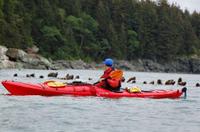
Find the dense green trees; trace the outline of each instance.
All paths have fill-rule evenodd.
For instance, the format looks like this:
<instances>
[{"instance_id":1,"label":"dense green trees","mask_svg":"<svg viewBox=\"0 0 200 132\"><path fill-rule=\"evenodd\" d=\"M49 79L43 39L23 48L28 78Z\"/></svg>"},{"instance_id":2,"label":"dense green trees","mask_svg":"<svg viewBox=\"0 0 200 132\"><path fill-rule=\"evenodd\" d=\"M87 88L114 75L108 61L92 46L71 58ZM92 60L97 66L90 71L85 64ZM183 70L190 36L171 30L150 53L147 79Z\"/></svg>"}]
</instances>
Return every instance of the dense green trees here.
<instances>
[{"instance_id":1,"label":"dense green trees","mask_svg":"<svg viewBox=\"0 0 200 132\"><path fill-rule=\"evenodd\" d=\"M4 45L10 47L15 47L25 49L33 45L37 45L40 49L41 54L52 59L79 59L97 61L109 56L118 59L122 59L131 60L137 58L145 58L157 60L170 60L176 57L196 55L200 55L200 14L196 12L190 14L187 10L183 11L178 7L174 5L169 5L166 0L160 0L156 2L149 0L68 0L0 0L0 45Z\"/></svg>"}]
</instances>

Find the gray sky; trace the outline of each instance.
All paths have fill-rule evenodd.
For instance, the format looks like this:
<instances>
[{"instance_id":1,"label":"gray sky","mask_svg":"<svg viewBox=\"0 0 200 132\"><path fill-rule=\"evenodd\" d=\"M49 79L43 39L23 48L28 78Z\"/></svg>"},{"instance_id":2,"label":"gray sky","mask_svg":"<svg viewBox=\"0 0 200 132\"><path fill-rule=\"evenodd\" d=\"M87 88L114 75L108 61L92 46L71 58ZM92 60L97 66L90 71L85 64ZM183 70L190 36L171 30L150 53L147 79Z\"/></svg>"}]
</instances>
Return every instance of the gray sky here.
<instances>
[{"instance_id":1,"label":"gray sky","mask_svg":"<svg viewBox=\"0 0 200 132\"><path fill-rule=\"evenodd\" d=\"M168 0L169 3L175 3L180 6L181 9L186 9L190 11L191 12L193 12L195 10L200 13L200 0Z\"/></svg>"}]
</instances>

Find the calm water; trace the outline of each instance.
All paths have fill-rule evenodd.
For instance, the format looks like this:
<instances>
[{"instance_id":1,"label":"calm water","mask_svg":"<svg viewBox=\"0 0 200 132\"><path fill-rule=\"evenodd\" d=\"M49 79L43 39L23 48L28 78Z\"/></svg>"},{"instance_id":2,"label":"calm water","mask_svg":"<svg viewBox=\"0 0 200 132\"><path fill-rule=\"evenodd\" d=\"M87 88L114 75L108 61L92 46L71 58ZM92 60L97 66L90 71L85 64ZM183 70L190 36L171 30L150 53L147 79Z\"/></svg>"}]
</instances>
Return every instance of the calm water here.
<instances>
[{"instance_id":1,"label":"calm water","mask_svg":"<svg viewBox=\"0 0 200 132\"><path fill-rule=\"evenodd\" d=\"M127 132L131 131L140 132L200 132L200 88L194 87L197 82L200 82L200 75L184 74L173 74L153 73L131 72L125 72L125 78L133 76L137 77L137 84L123 84L124 87L138 86L144 89L171 89L182 88L178 86L162 86L146 84L147 85L142 84L143 80L148 82L159 79L165 80L172 79L176 80L180 77L187 81L188 93L187 99L178 99L174 100L170 99L162 99L158 100L152 99L137 99L133 98L113 99L108 99L97 97L73 97L67 96L53 97L31 96L6 96L7 91L0 84L0 132L31 132L84 132L104 131L115 132ZM0 81L7 79L8 80L14 80L26 82L32 82L36 83L45 81L46 80L52 80L52 78L47 78L47 74L51 71L43 70L0 70ZM62 70L58 71L60 77L64 77L67 73L76 75L80 75L80 79L83 81L88 81L89 76L93 78L90 82L95 82L103 71L81 70ZM26 78L25 75L31 73L36 73L36 78ZM40 74L46 77L43 79L39 79ZM14 72L18 74L18 77L13 77Z\"/></svg>"}]
</instances>

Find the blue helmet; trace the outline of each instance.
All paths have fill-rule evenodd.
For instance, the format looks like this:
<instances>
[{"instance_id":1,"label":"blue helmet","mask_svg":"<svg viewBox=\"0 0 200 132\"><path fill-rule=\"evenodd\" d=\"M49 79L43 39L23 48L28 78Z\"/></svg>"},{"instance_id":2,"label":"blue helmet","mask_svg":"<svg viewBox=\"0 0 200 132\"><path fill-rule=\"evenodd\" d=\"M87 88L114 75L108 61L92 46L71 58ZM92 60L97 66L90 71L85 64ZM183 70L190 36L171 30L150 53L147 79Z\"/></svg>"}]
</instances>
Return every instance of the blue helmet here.
<instances>
[{"instance_id":1,"label":"blue helmet","mask_svg":"<svg viewBox=\"0 0 200 132\"><path fill-rule=\"evenodd\" d=\"M112 66L113 64L113 60L109 58L107 58L106 60L105 58L104 64L107 66Z\"/></svg>"}]
</instances>

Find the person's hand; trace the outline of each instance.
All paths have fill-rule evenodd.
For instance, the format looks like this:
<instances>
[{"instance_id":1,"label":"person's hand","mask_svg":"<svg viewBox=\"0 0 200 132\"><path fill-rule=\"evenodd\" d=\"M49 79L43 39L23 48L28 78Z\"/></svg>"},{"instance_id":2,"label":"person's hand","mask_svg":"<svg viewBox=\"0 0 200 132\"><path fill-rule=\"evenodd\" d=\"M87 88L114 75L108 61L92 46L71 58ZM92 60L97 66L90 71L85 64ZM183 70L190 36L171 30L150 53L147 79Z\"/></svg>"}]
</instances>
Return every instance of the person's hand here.
<instances>
[{"instance_id":1,"label":"person's hand","mask_svg":"<svg viewBox=\"0 0 200 132\"><path fill-rule=\"evenodd\" d=\"M105 78L100 78L96 83L95 81L94 85L104 80L105 80Z\"/></svg>"},{"instance_id":2,"label":"person's hand","mask_svg":"<svg viewBox=\"0 0 200 132\"><path fill-rule=\"evenodd\" d=\"M100 78L99 81L100 82L106 79L104 78Z\"/></svg>"}]
</instances>

